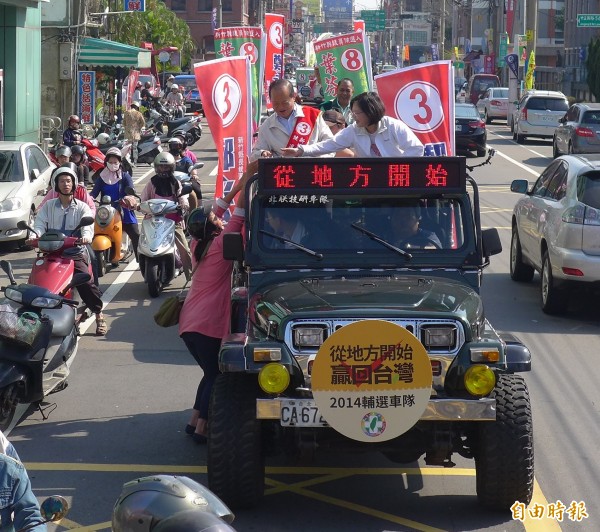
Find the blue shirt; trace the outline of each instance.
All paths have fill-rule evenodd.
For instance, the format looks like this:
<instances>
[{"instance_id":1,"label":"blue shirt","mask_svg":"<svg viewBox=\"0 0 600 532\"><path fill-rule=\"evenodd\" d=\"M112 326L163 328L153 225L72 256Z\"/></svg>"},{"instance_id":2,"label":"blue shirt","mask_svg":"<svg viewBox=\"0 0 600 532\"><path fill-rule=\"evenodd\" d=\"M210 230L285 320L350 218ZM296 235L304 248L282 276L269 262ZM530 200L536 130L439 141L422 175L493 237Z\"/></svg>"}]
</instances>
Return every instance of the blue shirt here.
<instances>
[{"instance_id":1,"label":"blue shirt","mask_svg":"<svg viewBox=\"0 0 600 532\"><path fill-rule=\"evenodd\" d=\"M47 532L47 528L43 521L37 500L32 491L30 481L24 466L21 462L9 456L0 453L0 532L12 532L33 525L28 531L33 532Z\"/></svg>"},{"instance_id":2,"label":"blue shirt","mask_svg":"<svg viewBox=\"0 0 600 532\"><path fill-rule=\"evenodd\" d=\"M124 224L133 224L138 222L134 212L129 209L120 206L119 201L126 196L126 188L129 187L133 188L133 180L131 176L128 172L122 171L122 178L116 183L112 185L108 185L99 175L90 194L93 198L97 198L99 195L103 196L107 195L111 197L113 207L119 211L122 215L122 220Z\"/></svg>"},{"instance_id":3,"label":"blue shirt","mask_svg":"<svg viewBox=\"0 0 600 532\"><path fill-rule=\"evenodd\" d=\"M286 129L287 133L291 135L296 121L297 115L297 104L295 104L292 112L287 119L281 117L281 116L277 115L277 121Z\"/></svg>"}]
</instances>

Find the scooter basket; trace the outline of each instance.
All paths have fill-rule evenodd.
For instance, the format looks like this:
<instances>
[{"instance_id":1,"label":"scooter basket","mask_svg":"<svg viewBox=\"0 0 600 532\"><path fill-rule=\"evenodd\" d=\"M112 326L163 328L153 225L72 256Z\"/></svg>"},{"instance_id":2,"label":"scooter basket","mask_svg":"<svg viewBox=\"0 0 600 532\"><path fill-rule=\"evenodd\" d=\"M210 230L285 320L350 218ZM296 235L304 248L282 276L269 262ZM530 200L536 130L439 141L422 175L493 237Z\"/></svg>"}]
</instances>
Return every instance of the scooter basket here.
<instances>
[{"instance_id":1,"label":"scooter basket","mask_svg":"<svg viewBox=\"0 0 600 532\"><path fill-rule=\"evenodd\" d=\"M0 339L27 347L32 347L44 329L45 322L48 319L43 318L32 312L24 312L19 314L15 308L9 304L0 304Z\"/></svg>"}]
</instances>

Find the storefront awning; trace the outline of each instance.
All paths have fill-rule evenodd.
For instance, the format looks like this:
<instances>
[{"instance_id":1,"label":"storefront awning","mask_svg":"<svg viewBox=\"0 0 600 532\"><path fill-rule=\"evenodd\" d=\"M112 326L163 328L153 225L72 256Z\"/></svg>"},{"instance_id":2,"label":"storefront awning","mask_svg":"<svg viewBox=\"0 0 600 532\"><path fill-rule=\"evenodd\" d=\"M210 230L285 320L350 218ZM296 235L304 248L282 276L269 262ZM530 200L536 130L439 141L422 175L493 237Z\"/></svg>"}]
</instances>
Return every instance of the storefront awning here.
<instances>
[{"instance_id":1,"label":"storefront awning","mask_svg":"<svg viewBox=\"0 0 600 532\"><path fill-rule=\"evenodd\" d=\"M151 68L151 52L147 50L108 40L87 37L82 39L81 46L79 51L78 64L92 66L116 66L146 68Z\"/></svg>"}]
</instances>

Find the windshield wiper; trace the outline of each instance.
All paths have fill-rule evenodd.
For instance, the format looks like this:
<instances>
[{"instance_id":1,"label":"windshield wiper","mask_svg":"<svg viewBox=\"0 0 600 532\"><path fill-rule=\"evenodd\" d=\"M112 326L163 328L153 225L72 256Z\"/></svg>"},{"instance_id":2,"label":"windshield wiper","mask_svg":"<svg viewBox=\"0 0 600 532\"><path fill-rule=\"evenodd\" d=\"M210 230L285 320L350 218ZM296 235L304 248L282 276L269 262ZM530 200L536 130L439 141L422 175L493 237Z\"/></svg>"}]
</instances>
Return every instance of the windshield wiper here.
<instances>
[{"instance_id":1,"label":"windshield wiper","mask_svg":"<svg viewBox=\"0 0 600 532\"><path fill-rule=\"evenodd\" d=\"M300 250L320 260L324 257L322 254L305 247L293 241L281 236L262 229L260 229L259 232L282 242L289 244L295 248Z\"/></svg>"},{"instance_id":2,"label":"windshield wiper","mask_svg":"<svg viewBox=\"0 0 600 532\"><path fill-rule=\"evenodd\" d=\"M394 251L408 259L412 259L412 254L409 253L393 245L374 233L365 229L359 225L355 223L351 223L352 227L366 235L373 240L380 243L384 246Z\"/></svg>"}]
</instances>

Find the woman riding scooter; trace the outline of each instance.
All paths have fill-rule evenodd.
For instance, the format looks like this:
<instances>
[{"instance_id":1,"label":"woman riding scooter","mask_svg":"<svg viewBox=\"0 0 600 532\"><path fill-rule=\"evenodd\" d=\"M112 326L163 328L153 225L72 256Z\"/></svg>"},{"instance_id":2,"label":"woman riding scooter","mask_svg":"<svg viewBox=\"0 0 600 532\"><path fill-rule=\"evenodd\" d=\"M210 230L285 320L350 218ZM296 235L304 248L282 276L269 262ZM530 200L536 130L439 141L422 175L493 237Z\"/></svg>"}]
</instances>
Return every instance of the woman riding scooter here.
<instances>
[{"instance_id":1,"label":"woman riding scooter","mask_svg":"<svg viewBox=\"0 0 600 532\"><path fill-rule=\"evenodd\" d=\"M182 213L166 215L176 222L175 235L176 245L185 275L188 280L191 278L191 254L184 231L183 223L184 215L188 211L189 207L188 200L180 195L182 185L174 176L176 163L174 157L169 153L162 152L155 158L154 163L155 174L148 183L141 194L141 202L151 199L168 199L179 203Z\"/></svg>"},{"instance_id":2,"label":"woman riding scooter","mask_svg":"<svg viewBox=\"0 0 600 532\"><path fill-rule=\"evenodd\" d=\"M129 236L137 261L137 251L139 236L139 228L136 216L133 210L138 202L133 198L125 193L128 187L133 188L133 180L130 174L121 167L122 157L119 148L113 147L106 152L105 167L94 175L95 184L90 196L94 198L106 196L111 197L113 207L121 212L123 227L123 231Z\"/></svg>"}]
</instances>

